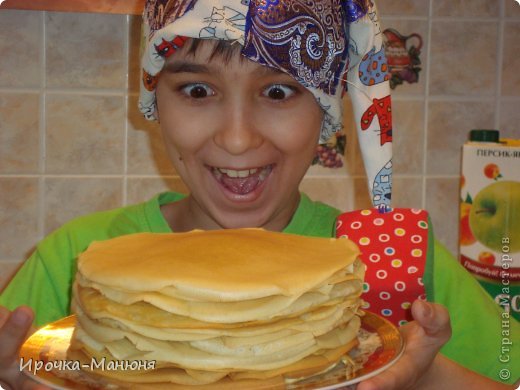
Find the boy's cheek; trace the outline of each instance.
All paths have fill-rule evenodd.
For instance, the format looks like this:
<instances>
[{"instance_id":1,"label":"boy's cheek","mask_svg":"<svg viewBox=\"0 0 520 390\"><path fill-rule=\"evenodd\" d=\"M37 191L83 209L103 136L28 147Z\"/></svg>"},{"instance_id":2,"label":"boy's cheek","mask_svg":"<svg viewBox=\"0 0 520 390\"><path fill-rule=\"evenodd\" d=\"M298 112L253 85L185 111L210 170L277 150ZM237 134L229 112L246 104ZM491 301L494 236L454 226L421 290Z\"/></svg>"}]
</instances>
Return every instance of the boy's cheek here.
<instances>
[{"instance_id":1,"label":"boy's cheek","mask_svg":"<svg viewBox=\"0 0 520 390\"><path fill-rule=\"evenodd\" d=\"M269 126L271 130L270 137L273 141L273 143L288 151L297 149L298 150L311 148L314 150L318 144L321 127L321 121L315 117L305 117L300 120L295 121L295 117L301 116L301 113L297 113L291 118L282 118L272 121Z\"/></svg>"}]
</instances>

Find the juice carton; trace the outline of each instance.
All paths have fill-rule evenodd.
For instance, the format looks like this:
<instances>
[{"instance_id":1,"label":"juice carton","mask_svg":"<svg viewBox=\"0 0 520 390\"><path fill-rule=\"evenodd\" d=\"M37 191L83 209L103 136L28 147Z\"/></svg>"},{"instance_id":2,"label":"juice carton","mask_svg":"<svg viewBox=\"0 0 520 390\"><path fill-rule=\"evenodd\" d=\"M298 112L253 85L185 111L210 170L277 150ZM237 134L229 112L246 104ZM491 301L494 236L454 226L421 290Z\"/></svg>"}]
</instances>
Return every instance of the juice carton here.
<instances>
[{"instance_id":1,"label":"juice carton","mask_svg":"<svg viewBox=\"0 0 520 390\"><path fill-rule=\"evenodd\" d=\"M520 140L500 139L498 130L471 130L470 141L463 145L462 163L460 217L459 235L460 253L460 261L467 270L472 273L499 305L520 321Z\"/></svg>"}]
</instances>

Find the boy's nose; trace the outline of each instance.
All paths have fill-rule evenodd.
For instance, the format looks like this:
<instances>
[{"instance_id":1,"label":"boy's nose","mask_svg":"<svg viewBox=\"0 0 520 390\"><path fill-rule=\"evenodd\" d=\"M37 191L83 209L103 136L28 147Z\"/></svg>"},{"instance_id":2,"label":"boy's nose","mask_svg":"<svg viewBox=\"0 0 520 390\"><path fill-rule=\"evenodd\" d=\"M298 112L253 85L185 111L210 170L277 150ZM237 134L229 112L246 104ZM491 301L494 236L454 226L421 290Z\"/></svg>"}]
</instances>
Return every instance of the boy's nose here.
<instances>
[{"instance_id":1,"label":"boy's nose","mask_svg":"<svg viewBox=\"0 0 520 390\"><path fill-rule=\"evenodd\" d=\"M214 136L214 140L217 145L233 155L239 155L244 153L248 150L257 148L263 143L263 136L255 124L254 116L251 110L247 109L242 103L223 112L223 118Z\"/></svg>"}]
</instances>

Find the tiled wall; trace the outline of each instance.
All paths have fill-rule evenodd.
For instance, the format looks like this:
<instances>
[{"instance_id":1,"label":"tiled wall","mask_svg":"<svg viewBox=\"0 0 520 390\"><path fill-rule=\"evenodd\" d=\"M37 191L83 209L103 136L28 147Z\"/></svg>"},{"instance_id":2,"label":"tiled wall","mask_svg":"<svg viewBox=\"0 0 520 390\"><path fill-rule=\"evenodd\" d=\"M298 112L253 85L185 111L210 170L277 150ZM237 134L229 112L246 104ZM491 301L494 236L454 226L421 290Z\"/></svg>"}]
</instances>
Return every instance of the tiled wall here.
<instances>
[{"instance_id":1,"label":"tiled wall","mask_svg":"<svg viewBox=\"0 0 520 390\"><path fill-rule=\"evenodd\" d=\"M142 119L136 108L137 95L139 18L116 15L51 13L1 10L0 15L0 282L1 287L39 240L53 229L74 216L144 200L163 189L187 190L171 168L163 151L156 126ZM398 86L394 94L394 205L399 206L425 207L432 213L436 235L456 253L460 147L471 128L499 128L504 136L520 139L520 6L513 0L379 0L383 27L392 27L404 34L419 33L423 39L421 58L422 68L418 83ZM350 121L348 129L347 167L335 171L312 167L301 188L313 197L345 209L369 206L362 164Z\"/></svg>"}]
</instances>

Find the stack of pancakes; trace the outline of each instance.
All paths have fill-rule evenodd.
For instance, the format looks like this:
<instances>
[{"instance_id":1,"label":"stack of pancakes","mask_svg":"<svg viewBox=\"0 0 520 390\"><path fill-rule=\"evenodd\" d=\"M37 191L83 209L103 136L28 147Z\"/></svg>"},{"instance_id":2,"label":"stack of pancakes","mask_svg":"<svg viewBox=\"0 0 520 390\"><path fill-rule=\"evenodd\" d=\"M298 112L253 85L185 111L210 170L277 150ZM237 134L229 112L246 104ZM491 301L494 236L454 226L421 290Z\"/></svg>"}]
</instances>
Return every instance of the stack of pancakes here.
<instances>
[{"instance_id":1,"label":"stack of pancakes","mask_svg":"<svg viewBox=\"0 0 520 390\"><path fill-rule=\"evenodd\" d=\"M260 229L224 230L166 234L139 233L94 243L78 258L78 270L73 290L72 308L78 319L68 356L84 361L155 362L153 370L140 365L138 370L131 371L121 365L116 369L93 369L94 373L112 381L136 384L153 384L201 385L214 384L218 389L227 384L246 384L247 389L257 384L304 378L330 369L356 345L360 324L359 311L364 267L359 260L357 246L347 239L317 238L270 232Z\"/></svg>"}]
</instances>

